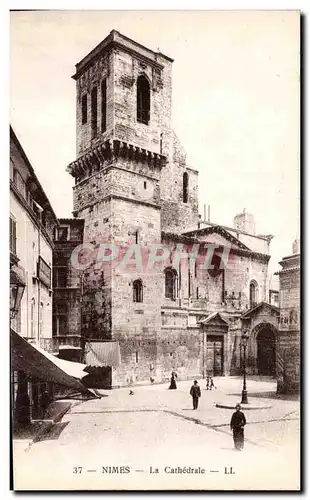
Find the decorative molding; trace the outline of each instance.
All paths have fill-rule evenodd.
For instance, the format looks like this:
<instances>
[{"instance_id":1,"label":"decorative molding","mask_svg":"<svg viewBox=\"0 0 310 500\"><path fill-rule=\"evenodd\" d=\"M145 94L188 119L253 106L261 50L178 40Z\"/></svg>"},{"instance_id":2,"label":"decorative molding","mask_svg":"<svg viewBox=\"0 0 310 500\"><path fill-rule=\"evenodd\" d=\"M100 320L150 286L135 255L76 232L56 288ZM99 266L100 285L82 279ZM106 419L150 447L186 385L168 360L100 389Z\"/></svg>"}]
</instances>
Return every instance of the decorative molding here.
<instances>
[{"instance_id":1,"label":"decorative molding","mask_svg":"<svg viewBox=\"0 0 310 500\"><path fill-rule=\"evenodd\" d=\"M90 167L99 169L104 161L117 159L119 158L133 160L146 163L152 168L160 168L166 164L166 157L158 153L155 153L144 148L122 141L115 139L109 139L109 140L101 143L94 147L76 160L69 164L66 169L73 177L82 177Z\"/></svg>"}]
</instances>

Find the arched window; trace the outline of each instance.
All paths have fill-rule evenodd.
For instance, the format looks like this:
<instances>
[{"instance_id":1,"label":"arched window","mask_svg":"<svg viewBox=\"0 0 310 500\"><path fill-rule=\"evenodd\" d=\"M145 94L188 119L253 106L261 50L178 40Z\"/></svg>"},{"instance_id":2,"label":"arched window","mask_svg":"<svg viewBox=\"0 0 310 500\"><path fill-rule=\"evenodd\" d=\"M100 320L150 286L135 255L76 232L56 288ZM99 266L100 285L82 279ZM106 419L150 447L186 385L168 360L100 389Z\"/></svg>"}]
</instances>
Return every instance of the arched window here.
<instances>
[{"instance_id":1,"label":"arched window","mask_svg":"<svg viewBox=\"0 0 310 500\"><path fill-rule=\"evenodd\" d=\"M150 118L150 85L147 79L144 75L140 75L137 80L137 121L144 124L148 125Z\"/></svg>"},{"instance_id":2,"label":"arched window","mask_svg":"<svg viewBox=\"0 0 310 500\"><path fill-rule=\"evenodd\" d=\"M143 285L141 280L140 279L133 281L133 302L142 303L143 301Z\"/></svg>"},{"instance_id":3,"label":"arched window","mask_svg":"<svg viewBox=\"0 0 310 500\"><path fill-rule=\"evenodd\" d=\"M256 281L251 281L250 286L250 308L254 307L257 304L258 300L258 286Z\"/></svg>"},{"instance_id":4,"label":"arched window","mask_svg":"<svg viewBox=\"0 0 310 500\"><path fill-rule=\"evenodd\" d=\"M166 270L165 268L165 297L170 299L172 300L176 300L177 294L177 273L175 269L171 268L167 268Z\"/></svg>"},{"instance_id":5,"label":"arched window","mask_svg":"<svg viewBox=\"0 0 310 500\"><path fill-rule=\"evenodd\" d=\"M186 171L183 175L183 202L186 203L188 202L188 174Z\"/></svg>"}]
</instances>

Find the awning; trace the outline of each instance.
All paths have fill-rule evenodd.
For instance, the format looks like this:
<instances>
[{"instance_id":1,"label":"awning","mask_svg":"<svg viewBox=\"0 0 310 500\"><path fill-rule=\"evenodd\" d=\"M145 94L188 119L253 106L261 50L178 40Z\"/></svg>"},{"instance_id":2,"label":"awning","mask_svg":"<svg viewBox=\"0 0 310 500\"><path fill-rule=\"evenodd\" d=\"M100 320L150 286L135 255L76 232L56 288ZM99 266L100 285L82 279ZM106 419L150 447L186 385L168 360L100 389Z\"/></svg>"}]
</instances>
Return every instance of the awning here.
<instances>
[{"instance_id":1,"label":"awning","mask_svg":"<svg viewBox=\"0 0 310 500\"><path fill-rule=\"evenodd\" d=\"M89 392L87 388L78 380L82 374L87 375L81 368L86 366L79 363L75 363L59 359L43 350L38 348L31 344L17 333L11 329L11 364L12 370L17 370L22 371L29 376L33 377L46 382L50 382L78 390L80 392ZM74 369L72 365L81 365Z\"/></svg>"},{"instance_id":2,"label":"awning","mask_svg":"<svg viewBox=\"0 0 310 500\"><path fill-rule=\"evenodd\" d=\"M105 366L103 367L112 366L118 366L121 362L120 349L118 341L100 341L98 342L86 342L85 347L85 362L87 366Z\"/></svg>"},{"instance_id":3,"label":"awning","mask_svg":"<svg viewBox=\"0 0 310 500\"><path fill-rule=\"evenodd\" d=\"M47 352L35 345L33 347L46 357L62 370L69 375L75 378L81 379L88 374L84 371L87 366L84 364L61 359Z\"/></svg>"}]
</instances>

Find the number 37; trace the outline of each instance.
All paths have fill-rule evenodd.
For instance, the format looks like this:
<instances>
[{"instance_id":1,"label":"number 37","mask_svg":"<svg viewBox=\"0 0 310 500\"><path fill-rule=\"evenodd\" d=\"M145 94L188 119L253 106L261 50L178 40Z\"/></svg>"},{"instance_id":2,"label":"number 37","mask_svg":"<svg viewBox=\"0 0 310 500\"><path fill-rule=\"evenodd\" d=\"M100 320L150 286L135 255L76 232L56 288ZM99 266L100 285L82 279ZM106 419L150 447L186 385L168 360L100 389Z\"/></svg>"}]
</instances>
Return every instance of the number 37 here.
<instances>
[{"instance_id":1,"label":"number 37","mask_svg":"<svg viewBox=\"0 0 310 500\"><path fill-rule=\"evenodd\" d=\"M81 474L82 472L82 467L80 466L78 467L73 467L73 473L76 474Z\"/></svg>"}]
</instances>

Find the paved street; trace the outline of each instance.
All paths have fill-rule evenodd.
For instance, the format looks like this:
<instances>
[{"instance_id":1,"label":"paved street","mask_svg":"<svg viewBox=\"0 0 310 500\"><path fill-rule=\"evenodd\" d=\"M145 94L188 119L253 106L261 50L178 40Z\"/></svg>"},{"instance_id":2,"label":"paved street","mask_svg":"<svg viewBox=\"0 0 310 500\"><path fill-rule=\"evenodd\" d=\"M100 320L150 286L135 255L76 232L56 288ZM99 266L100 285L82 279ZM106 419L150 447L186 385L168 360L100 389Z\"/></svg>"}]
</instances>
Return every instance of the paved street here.
<instances>
[{"instance_id":1,"label":"paved street","mask_svg":"<svg viewBox=\"0 0 310 500\"><path fill-rule=\"evenodd\" d=\"M240 401L240 378L229 377L216 380L217 391L207 391L201 381L202 395L198 411L193 411L189 394L190 382L180 382L176 391L167 390L168 384L133 388L134 396L129 396L129 389L102 391L105 395L102 399L76 403L60 422L39 442L33 443L25 452L25 442L14 442L15 472L16 488L76 489L243 489L293 489L298 487L299 466L298 447L299 419L299 402L291 399L281 400L274 397L275 382L250 380L248 384L249 398L272 405L268 410L249 410L246 414L247 421L245 450L237 453L233 448L232 436L228 426L232 410L216 408L214 403L224 401ZM125 466L130 467L130 473L102 473L102 467ZM198 473L179 472L183 467L200 468ZM178 468L178 473L171 472Z\"/></svg>"}]
</instances>

